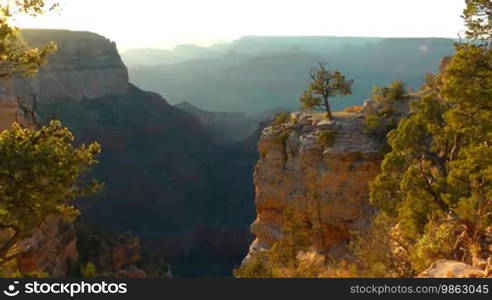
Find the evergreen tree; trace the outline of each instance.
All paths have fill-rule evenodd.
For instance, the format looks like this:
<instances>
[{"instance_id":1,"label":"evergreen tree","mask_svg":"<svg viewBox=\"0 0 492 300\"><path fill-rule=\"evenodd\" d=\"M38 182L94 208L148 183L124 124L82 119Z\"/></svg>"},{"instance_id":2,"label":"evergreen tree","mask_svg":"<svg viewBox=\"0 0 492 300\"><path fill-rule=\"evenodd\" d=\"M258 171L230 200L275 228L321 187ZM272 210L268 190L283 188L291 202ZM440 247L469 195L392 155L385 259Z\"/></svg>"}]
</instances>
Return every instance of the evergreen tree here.
<instances>
[{"instance_id":1,"label":"evergreen tree","mask_svg":"<svg viewBox=\"0 0 492 300\"><path fill-rule=\"evenodd\" d=\"M282 231L283 235L282 239L275 243L270 251L270 259L272 264L278 268L289 268L295 270L298 266L297 254L301 251L306 250L309 244L309 238L304 223L295 212L295 211L289 208L285 208L283 216L283 227Z\"/></svg>"},{"instance_id":2,"label":"evergreen tree","mask_svg":"<svg viewBox=\"0 0 492 300\"><path fill-rule=\"evenodd\" d=\"M48 125L37 130L22 127L16 123L11 128L0 133L0 228L9 234L8 241L2 244L0 248L0 265L17 257L20 253L16 252L13 246L22 239L30 235L33 229L38 227L49 214L61 214L69 220L73 220L80 212L70 204L71 200L93 193L100 187L100 183L88 181L84 176L96 162L95 156L100 152L100 146L96 143L75 147L73 135L57 121L53 121Z\"/></svg>"},{"instance_id":3,"label":"evergreen tree","mask_svg":"<svg viewBox=\"0 0 492 300\"><path fill-rule=\"evenodd\" d=\"M339 71L331 71L326 68L328 64L320 62L317 68L313 68L310 72L310 77L311 81L308 88L300 99L302 106L302 110L314 110L323 109L326 111L328 120L333 120L329 99L333 97L340 96L350 95L352 92L351 88L354 80L347 80L345 76Z\"/></svg>"},{"instance_id":4,"label":"evergreen tree","mask_svg":"<svg viewBox=\"0 0 492 300\"><path fill-rule=\"evenodd\" d=\"M0 9L0 80L4 81L0 83L4 84L13 77L18 77L31 76L35 74L40 66L46 63L46 59L48 55L56 51L56 45L51 43L41 48L31 48L24 41L18 28L11 25L16 16L21 15L38 16L57 7L56 3L50 4L45 0L4 0Z\"/></svg>"},{"instance_id":5,"label":"evergreen tree","mask_svg":"<svg viewBox=\"0 0 492 300\"><path fill-rule=\"evenodd\" d=\"M492 2L489 0L466 0L466 9L464 10L463 17L468 29L466 33L466 37L475 40L479 40L483 43L487 43L490 47L492 28Z\"/></svg>"},{"instance_id":6,"label":"evergreen tree","mask_svg":"<svg viewBox=\"0 0 492 300\"><path fill-rule=\"evenodd\" d=\"M404 245L418 249L429 249L429 243L435 243L435 249L448 249L446 253L426 250L418 257L408 257L417 271L425 265L420 262L427 259L424 254L434 253L432 259L452 257L468 262L478 252L473 250L480 246L478 242L486 227L492 225L492 54L490 39L491 35L490 25L484 15L490 19L490 1L468 1L464 16L469 26L467 34L470 38L481 38L470 43L456 44L456 52L437 80L428 76L426 94L413 108L414 113L401 121L397 129L388 134L388 141L392 150L385 158L382 164L382 172L371 185L370 199L372 203L393 220L393 224L397 224ZM428 238L437 230L443 233L439 238ZM449 243L453 238L455 247L449 248ZM444 233L452 236L443 237Z\"/></svg>"}]
</instances>

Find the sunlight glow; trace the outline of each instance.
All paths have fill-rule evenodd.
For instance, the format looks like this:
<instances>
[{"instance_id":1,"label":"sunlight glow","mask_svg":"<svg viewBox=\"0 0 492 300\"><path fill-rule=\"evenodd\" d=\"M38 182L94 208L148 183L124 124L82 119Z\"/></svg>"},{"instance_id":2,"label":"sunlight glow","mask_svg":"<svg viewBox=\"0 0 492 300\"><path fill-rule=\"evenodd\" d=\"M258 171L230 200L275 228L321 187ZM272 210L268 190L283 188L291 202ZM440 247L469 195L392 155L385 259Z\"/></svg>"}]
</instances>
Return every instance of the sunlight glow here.
<instances>
[{"instance_id":1,"label":"sunlight glow","mask_svg":"<svg viewBox=\"0 0 492 300\"><path fill-rule=\"evenodd\" d=\"M194 43L204 45L233 39L246 35L322 35L355 36L410 37L455 37L464 30L459 19L464 5L463 0L309 0L298 1L286 0L250 0L246 1L212 0L61 0L61 12L37 18L22 17L17 20L17 25L24 28L50 28L92 31L103 35L117 42L120 49L153 47L158 48L169 48L181 43Z\"/></svg>"}]
</instances>

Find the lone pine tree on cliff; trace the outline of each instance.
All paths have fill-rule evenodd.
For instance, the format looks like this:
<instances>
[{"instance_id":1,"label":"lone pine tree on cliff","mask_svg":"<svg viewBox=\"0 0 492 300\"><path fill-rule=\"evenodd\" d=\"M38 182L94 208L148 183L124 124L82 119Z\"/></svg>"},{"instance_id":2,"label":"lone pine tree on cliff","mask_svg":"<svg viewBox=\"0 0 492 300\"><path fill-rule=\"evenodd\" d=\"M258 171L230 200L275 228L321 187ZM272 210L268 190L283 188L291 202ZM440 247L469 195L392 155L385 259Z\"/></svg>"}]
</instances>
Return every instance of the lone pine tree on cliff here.
<instances>
[{"instance_id":1,"label":"lone pine tree on cliff","mask_svg":"<svg viewBox=\"0 0 492 300\"><path fill-rule=\"evenodd\" d=\"M333 120L329 99L333 97L351 95L352 93L351 87L352 89L353 80L348 80L340 71L331 71L327 69L327 63L322 63L320 62L317 67L312 69L309 74L311 79L308 88L300 99L302 106L302 110L325 110L329 120Z\"/></svg>"}]
</instances>

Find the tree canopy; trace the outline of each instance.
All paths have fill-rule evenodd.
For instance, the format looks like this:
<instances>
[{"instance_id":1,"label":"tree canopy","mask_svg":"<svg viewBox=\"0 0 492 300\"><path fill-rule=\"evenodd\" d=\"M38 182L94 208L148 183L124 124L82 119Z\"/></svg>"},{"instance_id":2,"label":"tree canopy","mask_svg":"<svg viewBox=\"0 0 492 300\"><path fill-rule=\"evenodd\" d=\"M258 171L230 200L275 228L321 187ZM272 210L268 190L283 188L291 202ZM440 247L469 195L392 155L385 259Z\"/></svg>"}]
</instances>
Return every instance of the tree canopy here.
<instances>
[{"instance_id":1,"label":"tree canopy","mask_svg":"<svg viewBox=\"0 0 492 300\"><path fill-rule=\"evenodd\" d=\"M492 27L492 2L489 0L466 0L466 7L463 13L463 18L467 27L466 36L467 38L476 40L480 40L484 42L488 42L490 46Z\"/></svg>"},{"instance_id":2,"label":"tree canopy","mask_svg":"<svg viewBox=\"0 0 492 300\"><path fill-rule=\"evenodd\" d=\"M327 63L319 63L318 67L314 68L310 71L310 77L311 81L309 84L308 88L300 99L302 106L302 110L316 110L323 109L326 111L328 119L333 119L330 106L329 99L333 97L350 95L352 92L351 88L354 80L347 80L345 76L339 71L331 71L327 69Z\"/></svg>"},{"instance_id":3,"label":"tree canopy","mask_svg":"<svg viewBox=\"0 0 492 300\"><path fill-rule=\"evenodd\" d=\"M0 228L8 230L12 233L11 240L0 248L0 260L6 259L6 255L13 244L30 234L33 229L40 225L47 216L53 214L61 214L69 220L73 220L80 212L70 204L71 200L90 194L99 188L100 184L85 177L91 166L97 162L95 158L100 151L100 146L96 142L89 145L74 146L74 137L68 129L63 127L59 121L53 121L48 125L38 130L25 128L15 123L11 128L0 133Z\"/></svg>"},{"instance_id":4,"label":"tree canopy","mask_svg":"<svg viewBox=\"0 0 492 300\"><path fill-rule=\"evenodd\" d=\"M18 28L12 25L12 21L16 16L24 14L32 16L40 15L57 7L56 3L49 4L47 0L5 0L1 2L0 11L0 80L15 77L31 76L35 74L40 66L47 62L47 56L56 50L56 45L51 43L41 48L32 48L27 45L23 39Z\"/></svg>"},{"instance_id":5,"label":"tree canopy","mask_svg":"<svg viewBox=\"0 0 492 300\"><path fill-rule=\"evenodd\" d=\"M386 155L382 164L382 172L371 185L370 198L372 203L397 224L401 244L414 249L414 253L421 253L418 257L409 253L407 257L416 272L427 266L421 262L432 254L434 259L451 258L467 262L480 257L482 251L480 241L486 228L492 225L492 62L490 15L490 1L468 0L464 17L468 27L467 36L474 39L469 42L456 45L456 53L442 70L437 79L427 80L433 88L426 88L423 98L414 104L413 114L401 121L397 129L390 132L387 139L393 151ZM446 233L447 237L435 238L436 232ZM430 244L441 252L428 250Z\"/></svg>"}]
</instances>

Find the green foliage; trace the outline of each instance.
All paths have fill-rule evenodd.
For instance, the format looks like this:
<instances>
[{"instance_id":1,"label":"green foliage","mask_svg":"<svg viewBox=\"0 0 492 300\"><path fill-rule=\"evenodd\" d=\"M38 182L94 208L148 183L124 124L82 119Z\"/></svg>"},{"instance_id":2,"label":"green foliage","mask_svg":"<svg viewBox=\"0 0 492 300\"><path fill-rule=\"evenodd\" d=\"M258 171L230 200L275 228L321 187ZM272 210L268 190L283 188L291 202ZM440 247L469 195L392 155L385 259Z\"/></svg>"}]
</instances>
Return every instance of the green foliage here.
<instances>
[{"instance_id":1,"label":"green foliage","mask_svg":"<svg viewBox=\"0 0 492 300\"><path fill-rule=\"evenodd\" d=\"M386 118L378 114L374 113L369 113L364 116L363 127L364 133L373 138L380 141L384 144L381 150L385 152L388 147L386 140L387 134L392 130L396 128L397 122L391 117Z\"/></svg>"},{"instance_id":2,"label":"green foliage","mask_svg":"<svg viewBox=\"0 0 492 300\"><path fill-rule=\"evenodd\" d=\"M370 184L370 201L397 224L402 245L415 250L406 257L415 272L420 271L437 259L451 257L468 262L481 251L476 251L485 228L492 224L492 49L486 45L474 43L457 45L455 54L441 75L426 79L430 92L414 105L412 115L401 121L397 129L389 133L388 142L392 149L386 156L382 164L382 173ZM468 30L479 30L470 26ZM478 1L466 1L470 4Z\"/></svg>"},{"instance_id":3,"label":"green foliage","mask_svg":"<svg viewBox=\"0 0 492 300\"><path fill-rule=\"evenodd\" d=\"M426 73L424 77L424 83L420 89L426 92L437 93L440 85L442 84L440 76L430 73Z\"/></svg>"},{"instance_id":4,"label":"green foliage","mask_svg":"<svg viewBox=\"0 0 492 300\"><path fill-rule=\"evenodd\" d=\"M0 189L0 227L11 233L10 241L0 247L0 258L6 261L16 256L10 252L12 246L21 239L29 235L33 229L39 226L48 215L55 214L62 214L69 220L73 220L79 215L79 211L71 205L69 201L95 192L101 185L96 182L87 182L84 176L96 162L95 156L100 152L100 146L96 142L89 145L74 146L74 138L70 131L62 126L59 121L53 121L47 126L43 127L38 130L25 128L15 123L11 128L0 133Z\"/></svg>"},{"instance_id":5,"label":"green foliage","mask_svg":"<svg viewBox=\"0 0 492 300\"><path fill-rule=\"evenodd\" d=\"M466 37L470 39L479 40L486 43L490 46L490 42L492 38L492 2L489 0L466 0L466 9L464 10L463 17L467 26Z\"/></svg>"},{"instance_id":6,"label":"green foliage","mask_svg":"<svg viewBox=\"0 0 492 300\"><path fill-rule=\"evenodd\" d=\"M276 140L280 143L285 144L285 143L289 137L291 132L291 129L287 126L291 121L291 115L288 113L280 113L275 116L275 117L272 123L272 127L278 131L278 133L276 137Z\"/></svg>"},{"instance_id":7,"label":"green foliage","mask_svg":"<svg viewBox=\"0 0 492 300\"><path fill-rule=\"evenodd\" d=\"M396 100L400 100L405 99L405 95L407 92L406 88L405 83L399 80L398 80L391 82L388 88L389 89L388 98L391 99Z\"/></svg>"},{"instance_id":8,"label":"green foliage","mask_svg":"<svg viewBox=\"0 0 492 300\"><path fill-rule=\"evenodd\" d=\"M365 117L364 122L364 132L369 135L374 136L380 135L385 126L384 124L384 120L379 116L375 114L370 114Z\"/></svg>"},{"instance_id":9,"label":"green foliage","mask_svg":"<svg viewBox=\"0 0 492 300\"><path fill-rule=\"evenodd\" d=\"M26 274L23 274L22 278L48 278L50 277L48 273L44 272L36 271L31 272Z\"/></svg>"},{"instance_id":10,"label":"green foliage","mask_svg":"<svg viewBox=\"0 0 492 300\"><path fill-rule=\"evenodd\" d=\"M270 249L257 253L246 263L234 271L234 276L241 278L267 278L306 277L307 268L300 269L298 256L299 252L308 250L310 238L306 229L306 225L292 209L286 208L283 215L283 230L282 228L283 237L273 245Z\"/></svg>"},{"instance_id":11,"label":"green foliage","mask_svg":"<svg viewBox=\"0 0 492 300\"><path fill-rule=\"evenodd\" d=\"M284 237L274 244L271 249L269 259L275 265L293 269L297 268L298 264L297 256L299 252L307 249L309 238L307 235L303 222L295 212L291 209L286 208L284 211L283 220L283 227L282 232Z\"/></svg>"},{"instance_id":12,"label":"green foliage","mask_svg":"<svg viewBox=\"0 0 492 300\"><path fill-rule=\"evenodd\" d=\"M395 235L395 221L383 214L379 214L374 219L367 231L354 233L355 237L350 244L350 248L358 260L356 267L355 273L360 277L388 278L399 277L408 277L414 275L409 267L409 261L405 259L406 249L395 250L395 246L400 247L398 243L399 237Z\"/></svg>"},{"instance_id":13,"label":"green foliage","mask_svg":"<svg viewBox=\"0 0 492 300\"><path fill-rule=\"evenodd\" d=\"M233 271L234 277L239 278L274 278L274 274L270 266L268 251L262 251L255 254L248 262L243 264L238 268Z\"/></svg>"},{"instance_id":14,"label":"green foliage","mask_svg":"<svg viewBox=\"0 0 492 300\"><path fill-rule=\"evenodd\" d=\"M281 128L291 121L291 117L289 113L284 112L282 113L277 114L272 122L272 126L275 128Z\"/></svg>"},{"instance_id":15,"label":"green foliage","mask_svg":"<svg viewBox=\"0 0 492 300\"><path fill-rule=\"evenodd\" d=\"M388 117L393 114L393 110L394 102L398 100L402 100L406 98L406 92L405 84L401 81L397 80L392 82L388 87L383 87L375 85L372 90L371 97L373 99L377 102L382 105L382 109L381 114Z\"/></svg>"},{"instance_id":16,"label":"green foliage","mask_svg":"<svg viewBox=\"0 0 492 300\"><path fill-rule=\"evenodd\" d=\"M319 110L321 109L325 110L329 119L332 119L332 115L330 106L329 99L333 97L350 95L352 92L352 88L353 80L347 80L345 76L339 71L330 71L326 68L326 64L320 62L318 67L311 70L310 75L311 81L308 88L300 99L302 105L301 109L305 111Z\"/></svg>"},{"instance_id":17,"label":"green foliage","mask_svg":"<svg viewBox=\"0 0 492 300\"><path fill-rule=\"evenodd\" d=\"M416 243L409 253L409 260L412 266L412 268L417 274L423 271L436 261L440 259L457 259L454 256L454 249L456 241L456 229L454 224L449 222L443 223L435 222L432 220L426 224L426 227L422 236Z\"/></svg>"},{"instance_id":18,"label":"green foliage","mask_svg":"<svg viewBox=\"0 0 492 300\"><path fill-rule=\"evenodd\" d=\"M49 5L48 1L40 0L8 0L2 2L2 7L0 7L0 79L8 79L17 76L31 76L35 74L40 66L46 63L46 59L48 55L56 51L56 45L51 43L42 48L30 48L23 40L18 28L12 26L11 22L16 16L24 14L25 15L35 16L40 15L54 8L56 4Z\"/></svg>"},{"instance_id":19,"label":"green foliage","mask_svg":"<svg viewBox=\"0 0 492 300\"><path fill-rule=\"evenodd\" d=\"M96 278L97 275L97 271L95 265L91 262L89 262L82 268L81 272L82 278Z\"/></svg>"},{"instance_id":20,"label":"green foliage","mask_svg":"<svg viewBox=\"0 0 492 300\"><path fill-rule=\"evenodd\" d=\"M321 145L326 148L330 148L331 147L335 144L337 132L332 130L323 130L317 133L317 142Z\"/></svg>"},{"instance_id":21,"label":"green foliage","mask_svg":"<svg viewBox=\"0 0 492 300\"><path fill-rule=\"evenodd\" d=\"M88 171L90 167L96 163L95 156L100 153L100 145L95 143L78 147L73 146L74 138L70 131L57 121L52 121L49 125L38 130L23 128L15 123L11 129L3 131L0 135L0 185L0 197L2 205L0 212L0 224L17 228L20 233L27 233L42 222L46 216L52 213L63 213L68 219L72 219L78 215L78 211L72 206L68 204L69 201L93 192L100 186L96 183L84 184L81 180L81 176Z\"/></svg>"}]
</instances>

